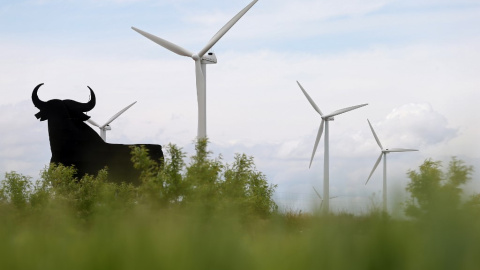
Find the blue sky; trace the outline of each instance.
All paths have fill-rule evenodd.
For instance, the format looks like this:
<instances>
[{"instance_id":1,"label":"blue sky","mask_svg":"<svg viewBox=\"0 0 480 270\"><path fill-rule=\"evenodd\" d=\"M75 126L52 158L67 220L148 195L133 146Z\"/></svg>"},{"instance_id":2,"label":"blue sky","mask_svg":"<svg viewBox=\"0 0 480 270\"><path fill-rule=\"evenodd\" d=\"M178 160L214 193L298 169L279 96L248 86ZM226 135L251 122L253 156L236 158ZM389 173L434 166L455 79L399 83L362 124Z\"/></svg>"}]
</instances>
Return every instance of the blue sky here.
<instances>
[{"instance_id":1,"label":"blue sky","mask_svg":"<svg viewBox=\"0 0 480 270\"><path fill-rule=\"evenodd\" d=\"M277 185L279 203L292 209L306 208L316 203L312 186L321 192L323 168L323 137L311 169L307 167L320 120L294 81L299 80L321 109L326 112L362 103L370 103L366 107L338 116L330 126L330 195L341 196L330 203L333 209L368 209L373 192L379 200L381 188L381 170L377 169L368 185L363 185L380 152L365 120L370 119L384 147L420 148L420 153L390 154L388 163L389 192L402 191L407 181L406 170L416 168L427 158L448 161L451 156L457 156L478 169L480 165L478 109L480 77L480 1L426 0L412 1L372 0L312 1L260 0L213 48L219 64L207 66L207 131L214 152L230 162L237 151L255 156L258 169L266 173L269 181ZM39 96L45 100L56 98L84 101L88 99L87 84L93 88L97 96L97 107L89 113L95 121L102 122L134 100L138 103L113 123L106 140L115 143L175 143L191 154L193 140L196 134L196 103L194 65L190 59L173 54L130 29L134 26L175 43L192 51L198 51L227 21L248 4L248 0L220 1L169 0L165 1L119 0L90 1L33 0L31 1L0 1L0 86L2 90L0 130L0 172L17 171L35 177L50 159L46 124L35 119L36 110L30 102L31 90L39 83L44 83ZM478 171L468 190L480 192Z\"/></svg>"}]
</instances>

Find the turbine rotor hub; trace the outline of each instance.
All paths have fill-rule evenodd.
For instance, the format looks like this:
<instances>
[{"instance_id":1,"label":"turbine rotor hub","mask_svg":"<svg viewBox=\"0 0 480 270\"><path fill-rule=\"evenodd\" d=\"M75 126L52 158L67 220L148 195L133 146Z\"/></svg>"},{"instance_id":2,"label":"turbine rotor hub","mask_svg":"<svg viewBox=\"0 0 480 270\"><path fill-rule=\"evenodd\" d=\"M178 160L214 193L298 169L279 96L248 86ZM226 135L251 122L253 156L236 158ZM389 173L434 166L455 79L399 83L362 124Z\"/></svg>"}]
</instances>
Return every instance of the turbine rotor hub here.
<instances>
[{"instance_id":1,"label":"turbine rotor hub","mask_svg":"<svg viewBox=\"0 0 480 270\"><path fill-rule=\"evenodd\" d=\"M334 121L334 117L332 116L328 117L323 117L321 118L325 121Z\"/></svg>"},{"instance_id":2,"label":"turbine rotor hub","mask_svg":"<svg viewBox=\"0 0 480 270\"><path fill-rule=\"evenodd\" d=\"M201 58L197 55L199 54L194 54L190 57L192 57L192 59L196 61L200 59Z\"/></svg>"}]
</instances>

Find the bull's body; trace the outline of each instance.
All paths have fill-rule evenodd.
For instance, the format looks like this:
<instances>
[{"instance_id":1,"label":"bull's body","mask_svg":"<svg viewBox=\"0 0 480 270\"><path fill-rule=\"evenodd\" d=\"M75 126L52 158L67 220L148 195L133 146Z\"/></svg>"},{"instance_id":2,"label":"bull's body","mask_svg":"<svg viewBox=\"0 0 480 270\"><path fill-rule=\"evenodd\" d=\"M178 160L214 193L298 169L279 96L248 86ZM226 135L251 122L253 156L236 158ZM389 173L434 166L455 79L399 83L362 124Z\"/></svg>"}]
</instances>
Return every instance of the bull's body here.
<instances>
[{"instance_id":1,"label":"bull's body","mask_svg":"<svg viewBox=\"0 0 480 270\"><path fill-rule=\"evenodd\" d=\"M32 94L32 100L35 106L41 110L35 115L41 121L48 120L48 126L50 145L52 156L50 162L67 166L74 166L77 170L77 175L81 177L85 174L95 175L100 170L107 167L109 174L109 179L116 182L125 182L138 184L138 180L139 172L133 168L133 164L131 161L131 145L113 144L109 144L103 141L99 135L89 126L84 122L90 118L84 112L91 110L95 105L95 95L91 89L91 100L87 103L81 103L70 100L51 100L46 102L40 101L37 94L38 88L43 84L39 84L34 90ZM142 144L147 148L152 159L159 161L163 156L162 148L160 145L146 144Z\"/></svg>"}]
</instances>

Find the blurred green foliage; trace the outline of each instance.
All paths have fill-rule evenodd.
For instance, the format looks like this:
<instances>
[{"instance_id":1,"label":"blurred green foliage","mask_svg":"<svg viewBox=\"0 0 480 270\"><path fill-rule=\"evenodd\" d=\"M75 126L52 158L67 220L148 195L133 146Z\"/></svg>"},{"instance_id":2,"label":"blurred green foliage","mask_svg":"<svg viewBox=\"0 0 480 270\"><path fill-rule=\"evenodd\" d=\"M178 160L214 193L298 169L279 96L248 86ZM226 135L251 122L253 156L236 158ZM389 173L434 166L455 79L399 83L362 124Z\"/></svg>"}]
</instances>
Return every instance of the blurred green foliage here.
<instances>
[{"instance_id":1,"label":"blurred green foliage","mask_svg":"<svg viewBox=\"0 0 480 270\"><path fill-rule=\"evenodd\" d=\"M271 199L274 187L266 182L264 175L256 170L252 158L244 155L236 155L233 164L223 164L221 157L212 158L205 141L196 145L196 153L186 165L184 152L173 144L166 147L166 159L159 163L150 159L144 148L133 149L132 161L142 172L140 187L109 183L107 170L100 171L97 175L74 179L74 168L53 165L43 171L38 182L13 172L7 173L0 186L0 269L7 269L201 269L289 269L417 269L425 270L478 269L480 262L480 214L479 195L463 198L461 188L470 178L472 168L454 158L446 171L441 173L440 163L428 160L416 171L409 172L412 181L409 186L412 196L409 200L422 214L409 219L395 219L377 209L361 216L345 213L324 215L291 211L279 212ZM458 211L444 211L444 203L458 202L455 207ZM425 190L437 194L424 196ZM431 202L419 204L418 199Z\"/></svg>"},{"instance_id":2,"label":"blurred green foliage","mask_svg":"<svg viewBox=\"0 0 480 270\"><path fill-rule=\"evenodd\" d=\"M474 195L469 198L465 198L462 187L471 180L471 176L473 171L473 166L467 166L464 162L453 157L449 163L445 171L442 171L442 162L428 159L420 166L418 171L413 170L409 170L407 174L411 181L407 185L406 189L410 196L409 200L405 203L405 212L408 216L416 218L425 218L431 215L442 214L447 213L452 214L456 212L468 210L469 208L478 207L478 195Z\"/></svg>"},{"instance_id":3,"label":"blurred green foliage","mask_svg":"<svg viewBox=\"0 0 480 270\"><path fill-rule=\"evenodd\" d=\"M217 212L234 210L242 213L246 216L256 215L266 217L277 211L277 206L272 198L276 185L268 184L265 175L256 169L253 158L243 154L236 154L232 164L224 164L221 157L211 158L212 152L207 150L208 139L197 140L195 147L196 152L187 166L184 160L186 154L177 146L170 144L166 147L167 157L160 163L150 159L147 150L141 147L134 148L132 152L134 167L141 170L141 185L138 190L142 195L141 200L145 203L153 203L157 206L170 208L175 207L197 207L200 211Z\"/></svg>"},{"instance_id":4,"label":"blurred green foliage","mask_svg":"<svg viewBox=\"0 0 480 270\"><path fill-rule=\"evenodd\" d=\"M252 157L242 154L236 154L232 164L224 164L220 156L215 159L211 158L212 153L207 150L208 140L198 140L195 147L196 151L187 167L184 160L186 156L176 145L170 144L166 147L166 158L158 162L149 157L147 149L143 147L132 148L132 158L133 166L140 171L141 185L116 184L112 181L108 181L108 168L102 170L95 176L87 175L79 179L75 178L75 168L52 164L41 172L40 179L33 183L31 178L13 172L5 174L5 178L0 184L0 204L15 211L40 211L54 205L68 208L75 216L85 221L94 214L107 212L112 209L120 213L138 204L153 209L195 209L213 214L232 211L240 212L244 218L255 217L267 217L277 212L277 206L273 200L275 185L268 184L265 175L257 170Z\"/></svg>"}]
</instances>

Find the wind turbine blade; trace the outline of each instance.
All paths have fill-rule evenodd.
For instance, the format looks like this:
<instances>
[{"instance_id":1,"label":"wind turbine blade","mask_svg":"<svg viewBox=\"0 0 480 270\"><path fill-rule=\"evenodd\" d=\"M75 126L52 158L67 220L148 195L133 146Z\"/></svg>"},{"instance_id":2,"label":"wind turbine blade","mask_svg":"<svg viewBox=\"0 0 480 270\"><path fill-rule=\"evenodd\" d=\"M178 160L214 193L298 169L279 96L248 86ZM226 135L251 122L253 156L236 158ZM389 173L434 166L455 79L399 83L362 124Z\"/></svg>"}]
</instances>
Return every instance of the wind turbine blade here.
<instances>
[{"instance_id":1,"label":"wind turbine blade","mask_svg":"<svg viewBox=\"0 0 480 270\"><path fill-rule=\"evenodd\" d=\"M304 94L310 103L317 112L322 116L323 116L323 114L319 108L315 103L313 100L308 94L299 82L297 80L297 83Z\"/></svg>"},{"instance_id":2,"label":"wind turbine blade","mask_svg":"<svg viewBox=\"0 0 480 270\"><path fill-rule=\"evenodd\" d=\"M90 118L86 121L93 125L97 127L100 127L100 125L94 121Z\"/></svg>"},{"instance_id":3,"label":"wind turbine blade","mask_svg":"<svg viewBox=\"0 0 480 270\"><path fill-rule=\"evenodd\" d=\"M315 155L316 150L321 137L324 129L324 120L322 119L318 132L315 142L313 150L309 167L310 168L314 157Z\"/></svg>"},{"instance_id":4,"label":"wind turbine blade","mask_svg":"<svg viewBox=\"0 0 480 270\"><path fill-rule=\"evenodd\" d=\"M322 200L322 197L321 196L315 188L315 187L312 186L312 187L314 190L317 196Z\"/></svg>"},{"instance_id":5,"label":"wind turbine blade","mask_svg":"<svg viewBox=\"0 0 480 270\"><path fill-rule=\"evenodd\" d=\"M366 185L376 169L382 158L383 154L383 152L382 152L376 162L367 180L365 184Z\"/></svg>"},{"instance_id":6,"label":"wind turbine blade","mask_svg":"<svg viewBox=\"0 0 480 270\"><path fill-rule=\"evenodd\" d=\"M338 115L355 109L368 105L369 104L360 104L362 105L358 105L345 108L338 110L335 111L323 117L326 118Z\"/></svg>"},{"instance_id":7,"label":"wind turbine blade","mask_svg":"<svg viewBox=\"0 0 480 270\"><path fill-rule=\"evenodd\" d=\"M134 30L149 39L167 49L179 55L184 56L190 57L194 54L193 53L175 44L156 36L149 33L143 31L134 27L130 27Z\"/></svg>"},{"instance_id":8,"label":"wind turbine blade","mask_svg":"<svg viewBox=\"0 0 480 270\"><path fill-rule=\"evenodd\" d=\"M243 9L228 22L213 36L203 49L201 49L198 53L199 57L201 57L216 44L216 43L242 16L259 0L254 0L248 5Z\"/></svg>"},{"instance_id":9,"label":"wind turbine blade","mask_svg":"<svg viewBox=\"0 0 480 270\"><path fill-rule=\"evenodd\" d=\"M403 152L418 151L417 149L410 149L396 148L393 148L385 150L385 152Z\"/></svg>"},{"instance_id":10,"label":"wind turbine blade","mask_svg":"<svg viewBox=\"0 0 480 270\"><path fill-rule=\"evenodd\" d=\"M122 114L132 106L136 103L136 101L134 102L123 109L110 118L105 124L100 127L102 128L108 125Z\"/></svg>"},{"instance_id":11,"label":"wind turbine blade","mask_svg":"<svg viewBox=\"0 0 480 270\"><path fill-rule=\"evenodd\" d=\"M376 134L371 124L367 118L368 123L373 134L375 139L381 150L383 150L383 147Z\"/></svg>"}]
</instances>

